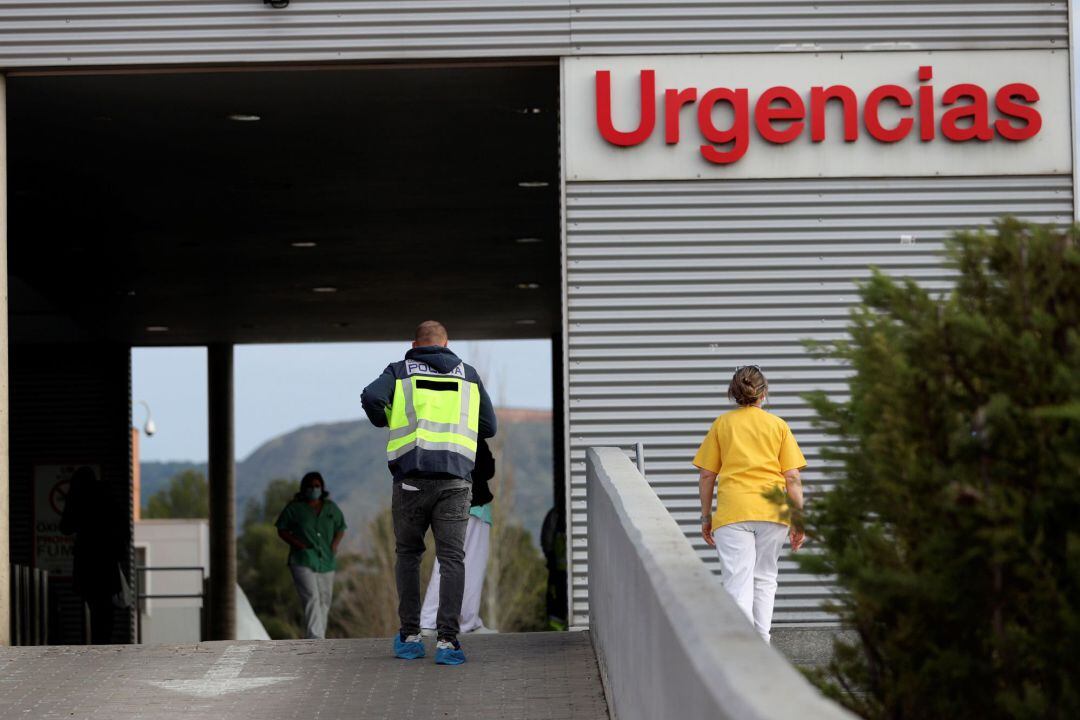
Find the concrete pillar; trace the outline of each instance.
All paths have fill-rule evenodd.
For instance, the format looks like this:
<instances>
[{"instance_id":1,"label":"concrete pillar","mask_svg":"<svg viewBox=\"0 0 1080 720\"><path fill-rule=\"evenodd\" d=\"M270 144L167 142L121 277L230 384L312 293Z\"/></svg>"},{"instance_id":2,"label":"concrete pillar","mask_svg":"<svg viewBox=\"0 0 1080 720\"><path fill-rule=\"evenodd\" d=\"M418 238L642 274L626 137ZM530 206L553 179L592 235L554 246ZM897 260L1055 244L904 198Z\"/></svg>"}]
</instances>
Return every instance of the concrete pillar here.
<instances>
[{"instance_id":1,"label":"concrete pillar","mask_svg":"<svg viewBox=\"0 0 1080 720\"><path fill-rule=\"evenodd\" d=\"M566 498L566 463L565 444L566 412L564 395L566 386L564 362L563 332L555 332L551 338L552 403L553 459L553 499L556 506L565 506Z\"/></svg>"},{"instance_id":2,"label":"concrete pillar","mask_svg":"<svg viewBox=\"0 0 1080 720\"><path fill-rule=\"evenodd\" d=\"M10 575L9 529L10 513L9 490L9 424L8 325L7 241L6 124L6 99L5 77L0 73L0 645L9 645L11 600L10 593Z\"/></svg>"},{"instance_id":3,"label":"concrete pillar","mask_svg":"<svg viewBox=\"0 0 1080 720\"><path fill-rule=\"evenodd\" d=\"M137 428L131 427L130 431L131 439L132 492L132 513L133 521L137 522L141 520L141 465L139 437L140 434Z\"/></svg>"},{"instance_id":4,"label":"concrete pillar","mask_svg":"<svg viewBox=\"0 0 1080 720\"><path fill-rule=\"evenodd\" d=\"M208 346L209 502L210 564L209 633L211 640L232 640L236 638L236 584L237 580L236 559L234 420L233 348L230 343Z\"/></svg>"},{"instance_id":5,"label":"concrete pillar","mask_svg":"<svg viewBox=\"0 0 1080 720\"><path fill-rule=\"evenodd\" d=\"M566 404L567 383L564 336L561 330L554 333L551 338L552 403L553 488L553 498L555 507L562 509L567 529L569 528L570 507L568 481L568 457L567 432L568 416ZM566 580L566 605L572 597L572 575L569 571L569 536L567 536L567 552L568 568ZM568 608L564 604L561 608L569 626L571 619Z\"/></svg>"}]
</instances>

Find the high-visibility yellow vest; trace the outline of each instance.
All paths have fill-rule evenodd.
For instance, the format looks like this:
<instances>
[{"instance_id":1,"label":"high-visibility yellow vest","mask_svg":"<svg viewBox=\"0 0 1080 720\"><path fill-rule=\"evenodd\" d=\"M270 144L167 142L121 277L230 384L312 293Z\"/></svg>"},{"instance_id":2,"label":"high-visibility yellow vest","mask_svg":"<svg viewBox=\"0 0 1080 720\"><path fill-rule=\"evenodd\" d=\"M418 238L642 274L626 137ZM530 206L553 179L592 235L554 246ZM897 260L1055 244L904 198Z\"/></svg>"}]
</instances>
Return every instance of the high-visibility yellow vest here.
<instances>
[{"instance_id":1,"label":"high-visibility yellow vest","mask_svg":"<svg viewBox=\"0 0 1080 720\"><path fill-rule=\"evenodd\" d=\"M447 373L440 373L425 363L408 359L404 366L404 377L396 379L392 404L387 410L389 433L386 456L391 463L415 450L456 453L466 459L470 465L475 462L479 425L480 393L479 384L466 380L463 363Z\"/></svg>"}]
</instances>

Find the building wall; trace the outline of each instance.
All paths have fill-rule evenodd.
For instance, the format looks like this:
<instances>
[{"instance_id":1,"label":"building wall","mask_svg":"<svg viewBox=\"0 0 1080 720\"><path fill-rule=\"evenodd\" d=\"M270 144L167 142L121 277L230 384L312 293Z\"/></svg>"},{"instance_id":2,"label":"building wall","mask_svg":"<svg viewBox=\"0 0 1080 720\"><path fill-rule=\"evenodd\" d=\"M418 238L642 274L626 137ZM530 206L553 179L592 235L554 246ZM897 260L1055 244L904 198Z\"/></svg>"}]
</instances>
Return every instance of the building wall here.
<instances>
[{"instance_id":1,"label":"building wall","mask_svg":"<svg viewBox=\"0 0 1080 720\"><path fill-rule=\"evenodd\" d=\"M203 580L209 570L209 534L208 521L204 519L150 519L134 522L134 544L145 553L145 565L152 569L139 574L140 592L149 595L197 595L203 592ZM201 641L201 598L162 598L145 600L142 605L141 640L144 644L171 644L197 642ZM156 568L174 568L197 567L200 571L164 571Z\"/></svg>"},{"instance_id":2,"label":"building wall","mask_svg":"<svg viewBox=\"0 0 1080 720\"><path fill-rule=\"evenodd\" d=\"M809 364L796 340L838 333L856 281L871 263L936 284L949 281L935 256L948 229L979 226L1003 212L1062 222L1072 218L1071 176L1025 178L923 179L625 183L567 183L565 197L567 411L570 458L573 619L582 624L588 619L583 447L645 441L649 478L684 525L694 509L681 473L697 438L716 411L722 378L715 369L754 354L772 372L774 409L790 417L813 457L820 443L796 394L813 386L841 391L843 370ZM716 0L298 0L285 10L272 10L257 0L146 0L69 2L29 0L0 8L0 69L14 69L438 59L528 58L579 55L1029 48L1068 48L1068 4L1062 1L911 2L827 0L754 1ZM788 619L814 619L822 585L815 579L799 578L787 562L779 612ZM714 291L718 281L745 294ZM811 471L808 482L820 485L821 477Z\"/></svg>"},{"instance_id":3,"label":"building wall","mask_svg":"<svg viewBox=\"0 0 1080 720\"><path fill-rule=\"evenodd\" d=\"M143 600L141 624L141 643L146 644L173 644L198 642L203 639L201 632L203 598L163 598L162 595L197 595L203 592L203 581L209 571L209 528L207 519L149 519L136 521L134 525L134 545L144 555L144 566L151 569L140 574L141 592L158 598ZM266 640L270 638L241 587L236 585L237 640ZM167 568L198 568L198 570L167 570Z\"/></svg>"},{"instance_id":4,"label":"building wall","mask_svg":"<svg viewBox=\"0 0 1080 720\"><path fill-rule=\"evenodd\" d=\"M1067 47L1067 3L1042 1L932 2L817 0L719 0L423 0L298 0L282 11L271 9L258 0L209 0L197 3L168 0L105 1L29 0L0 8L0 68L217 64L263 62L319 62L435 58L548 57L581 54L610 54L1029 47Z\"/></svg>"},{"instance_id":5,"label":"building wall","mask_svg":"<svg viewBox=\"0 0 1080 720\"><path fill-rule=\"evenodd\" d=\"M569 433L570 437L572 606L574 624L588 624L588 580L586 448L617 445L632 453L635 442L644 442L646 477L706 562L719 573L716 555L700 538L696 474L690 461L714 417L729 407L725 391L735 365L760 364L770 380L769 410L787 419L810 464L804 476L809 498L827 488L819 452L827 440L813 425L813 414L800 395L821 389L838 398L845 394L848 370L832 362L811 361L802 342L807 339L827 341L843 337L849 309L857 299L856 282L869 277L872 265L893 276L911 277L930 289L947 290L952 272L940 260L944 240L951 231L987 227L1003 213L1042 223L1068 223L1074 218L1071 176L1022 177L661 182L649 183L568 183L566 191ZM801 574L785 551L776 606L777 622L820 622L829 618L818 609L830 580Z\"/></svg>"},{"instance_id":6,"label":"building wall","mask_svg":"<svg viewBox=\"0 0 1080 720\"><path fill-rule=\"evenodd\" d=\"M127 535L131 538L130 395L130 353L125 346L74 343L42 345L14 344L11 349L10 368L10 488L11 494L10 531L11 563L34 565L34 467L38 465L83 464L101 467L101 480L119 517L127 517ZM82 603L73 592L70 580L51 579L50 595L55 607L50 619L50 641L54 644L81 644L84 639ZM133 634L133 614L126 623L118 612L114 632L114 642L130 642ZM132 556L124 559L123 570L131 578Z\"/></svg>"}]
</instances>

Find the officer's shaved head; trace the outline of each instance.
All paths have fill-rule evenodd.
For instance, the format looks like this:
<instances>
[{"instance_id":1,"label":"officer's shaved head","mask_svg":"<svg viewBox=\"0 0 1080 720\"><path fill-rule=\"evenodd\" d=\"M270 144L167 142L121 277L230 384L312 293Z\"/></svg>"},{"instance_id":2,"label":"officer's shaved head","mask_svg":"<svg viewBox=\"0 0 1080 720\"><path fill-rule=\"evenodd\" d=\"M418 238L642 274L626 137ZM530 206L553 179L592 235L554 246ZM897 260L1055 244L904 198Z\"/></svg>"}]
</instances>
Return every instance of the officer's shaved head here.
<instances>
[{"instance_id":1,"label":"officer's shaved head","mask_svg":"<svg viewBox=\"0 0 1080 720\"><path fill-rule=\"evenodd\" d=\"M414 347L432 346L446 346L448 343L448 334L446 328L440 322L432 320L428 320L419 324L416 329L415 336Z\"/></svg>"}]
</instances>

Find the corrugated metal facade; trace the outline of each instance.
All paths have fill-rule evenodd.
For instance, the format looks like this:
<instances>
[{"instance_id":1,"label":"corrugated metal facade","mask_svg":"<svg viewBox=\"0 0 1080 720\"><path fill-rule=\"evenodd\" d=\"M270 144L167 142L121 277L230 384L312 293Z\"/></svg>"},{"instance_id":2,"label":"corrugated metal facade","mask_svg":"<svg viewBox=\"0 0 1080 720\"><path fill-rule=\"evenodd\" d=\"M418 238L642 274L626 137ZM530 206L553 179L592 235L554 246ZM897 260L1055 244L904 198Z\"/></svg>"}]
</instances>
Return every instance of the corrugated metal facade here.
<instances>
[{"instance_id":1,"label":"corrugated metal facade","mask_svg":"<svg viewBox=\"0 0 1080 720\"><path fill-rule=\"evenodd\" d=\"M285 9L272 10L258 0L3 0L0 4L0 68L259 62L324 62L377 59L461 58L663 53L941 48L1062 47L1067 46L1067 2L1037 1L904 2L893 0L502 0L298 0Z\"/></svg>"},{"instance_id":2,"label":"corrugated metal facade","mask_svg":"<svg viewBox=\"0 0 1080 720\"><path fill-rule=\"evenodd\" d=\"M640 54L736 52L794 50L962 49L966 48L1065 47L1068 41L1067 2L1010 1L868 0L711 0L583 0L573 2L572 39L575 54Z\"/></svg>"},{"instance_id":3,"label":"corrugated metal facade","mask_svg":"<svg viewBox=\"0 0 1080 720\"><path fill-rule=\"evenodd\" d=\"M568 356L570 461L572 465L572 611L575 624L588 622L583 449L590 445L646 443L648 479L693 537L696 533L696 490L689 457L712 417L723 408L724 377L735 364L753 360L765 365L773 382L772 408L790 420L815 468L806 477L812 487L823 482L815 454L822 443L798 394L817 387L842 392L844 369L807 362L800 339L835 337L841 332L857 281L871 263L943 288L949 280L936 255L946 231L977 226L1006 211L1043 221L1066 221L1072 216L1070 176L954 179L570 184L567 189ZM616 54L1068 47L1068 2L982 0L947 2L919 0L295 0L288 9L274 10L255 0L0 0L0 69L533 57ZM800 577L786 560L777 616L788 621L821 619L816 606L823 589L816 579Z\"/></svg>"},{"instance_id":4,"label":"corrugated metal facade","mask_svg":"<svg viewBox=\"0 0 1080 720\"><path fill-rule=\"evenodd\" d=\"M277 11L256 0L204 0L195 3L176 0L26 0L0 3L0 67L327 61L375 59L457 58L528 56L559 56L569 52L569 14L566 0L301 0Z\"/></svg>"},{"instance_id":5,"label":"corrugated metal facade","mask_svg":"<svg viewBox=\"0 0 1080 720\"><path fill-rule=\"evenodd\" d=\"M737 364L760 363L771 381L770 409L788 420L811 465L804 476L810 497L824 486L818 453L827 439L811 425L812 413L799 395L819 388L841 397L848 371L834 364L810 361L801 343L806 338L825 340L842 337L850 306L857 298L855 282L869 276L871 264L893 275L914 277L927 287L947 289L951 274L938 257L945 237L955 229L983 227L1004 213L1040 222L1063 223L1073 220L1071 176L1014 177L904 179L721 181L637 183L570 183L567 187L566 235L571 499L572 623L588 623L585 451L588 446L619 446L631 451L635 442L644 442L647 478L707 562L716 564L715 554L700 540L696 475L690 460L713 418L729 406L724 394L732 371ZM828 619L817 607L827 590L821 579L803 575L785 555L776 607L776 622L813 622Z\"/></svg>"}]
</instances>

